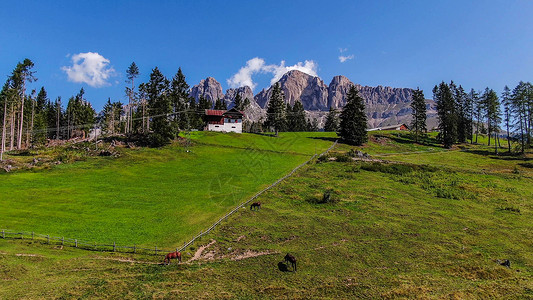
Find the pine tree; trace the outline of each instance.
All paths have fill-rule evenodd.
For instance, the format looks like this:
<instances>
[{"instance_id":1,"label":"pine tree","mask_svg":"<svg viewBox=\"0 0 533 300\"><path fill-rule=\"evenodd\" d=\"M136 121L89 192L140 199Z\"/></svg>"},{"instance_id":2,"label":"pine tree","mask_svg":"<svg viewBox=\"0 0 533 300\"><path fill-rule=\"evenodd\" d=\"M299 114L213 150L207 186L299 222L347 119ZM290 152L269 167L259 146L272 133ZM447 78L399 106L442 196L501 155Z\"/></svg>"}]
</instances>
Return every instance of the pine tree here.
<instances>
[{"instance_id":1,"label":"pine tree","mask_svg":"<svg viewBox=\"0 0 533 300\"><path fill-rule=\"evenodd\" d=\"M482 98L483 98L486 104L487 110L487 114L489 141L489 147L490 143L491 135L494 134L494 140L495 152L497 153L498 146L497 139L498 134L499 130L499 125L501 121L501 116L500 103L497 95L495 91L487 87L484 94Z\"/></svg>"},{"instance_id":2,"label":"pine tree","mask_svg":"<svg viewBox=\"0 0 533 300\"><path fill-rule=\"evenodd\" d=\"M35 105L35 120L32 132L33 132L32 142L38 144L43 144L46 140L47 136L48 116L46 108L47 104L50 100L48 98L46 90L42 86L36 98Z\"/></svg>"},{"instance_id":3,"label":"pine tree","mask_svg":"<svg viewBox=\"0 0 533 300\"><path fill-rule=\"evenodd\" d=\"M483 104L479 96L479 93L477 92L473 89L472 88L468 96L472 104L473 116L476 120L475 124L476 128L475 132L476 134L476 138L475 142L477 145L478 141L478 136L480 132L480 125L482 125L482 119L484 108L483 109Z\"/></svg>"},{"instance_id":4,"label":"pine tree","mask_svg":"<svg viewBox=\"0 0 533 300\"><path fill-rule=\"evenodd\" d=\"M244 104L241 96L240 93L237 92L235 96L234 103L234 108L238 110L238 111L242 111L243 109L243 104Z\"/></svg>"},{"instance_id":5,"label":"pine tree","mask_svg":"<svg viewBox=\"0 0 533 300\"><path fill-rule=\"evenodd\" d=\"M324 130L327 132L337 132L339 129L339 125L340 119L339 121L338 111L331 106L330 105L329 111L326 117Z\"/></svg>"},{"instance_id":6,"label":"pine tree","mask_svg":"<svg viewBox=\"0 0 533 300\"><path fill-rule=\"evenodd\" d=\"M438 126L440 131L438 136L440 140L446 148L451 148L453 144L457 141L457 116L456 107L451 88L448 84L443 82L433 89L434 100L437 105L437 111L439 122Z\"/></svg>"},{"instance_id":7,"label":"pine tree","mask_svg":"<svg viewBox=\"0 0 533 300\"><path fill-rule=\"evenodd\" d=\"M418 87L417 90L412 90L412 100L411 104L412 114L411 130L415 137L415 141L418 142L421 135L426 133L427 129L426 128L426 119L427 121L426 108L425 97L422 90L421 91Z\"/></svg>"},{"instance_id":8,"label":"pine tree","mask_svg":"<svg viewBox=\"0 0 533 300\"><path fill-rule=\"evenodd\" d=\"M133 125L133 113L135 109L134 107L136 104L136 97L134 81L139 75L139 69L133 61L126 71L127 77L126 83L131 83L131 88L126 86L126 93L129 99L129 102L127 106L126 113L126 133L131 133Z\"/></svg>"},{"instance_id":9,"label":"pine tree","mask_svg":"<svg viewBox=\"0 0 533 300\"><path fill-rule=\"evenodd\" d=\"M502 102L504 109L504 121L506 128L508 147L508 152L511 153L511 145L510 140L511 138L510 133L511 111L512 107L511 92L510 88L506 85L503 91L501 96Z\"/></svg>"},{"instance_id":10,"label":"pine tree","mask_svg":"<svg viewBox=\"0 0 533 300\"><path fill-rule=\"evenodd\" d=\"M17 144L17 149L22 149L22 140L24 120L24 107L26 95L25 96L26 88L26 82L32 82L38 79L33 75L35 72L31 70L34 66L34 64L31 60L26 58L22 63L18 63L16 67L11 76L13 84L13 87L17 90L18 94L18 98L20 102L20 114L18 131Z\"/></svg>"},{"instance_id":11,"label":"pine tree","mask_svg":"<svg viewBox=\"0 0 533 300\"><path fill-rule=\"evenodd\" d=\"M104 106L102 113L103 113L102 122L102 128L107 135L113 135L120 130L121 125L120 122L121 113L123 105L121 102L112 102L109 98L107 102Z\"/></svg>"},{"instance_id":12,"label":"pine tree","mask_svg":"<svg viewBox=\"0 0 533 300\"><path fill-rule=\"evenodd\" d=\"M286 112L285 108L284 99L283 101L284 96L278 81L273 87L267 110L267 119L264 126L272 128L275 132L276 136L278 136L278 132L286 130L287 122Z\"/></svg>"},{"instance_id":13,"label":"pine tree","mask_svg":"<svg viewBox=\"0 0 533 300\"><path fill-rule=\"evenodd\" d=\"M307 125L306 118L306 114L303 105L300 101L296 101L292 108L287 102L287 109L286 107L287 115L287 130L293 132L299 132L308 131L309 129Z\"/></svg>"},{"instance_id":14,"label":"pine tree","mask_svg":"<svg viewBox=\"0 0 533 300\"><path fill-rule=\"evenodd\" d=\"M227 107L225 101L221 99L217 99L215 103L214 108L216 110L227 110Z\"/></svg>"},{"instance_id":15,"label":"pine tree","mask_svg":"<svg viewBox=\"0 0 533 300\"><path fill-rule=\"evenodd\" d=\"M162 146L168 143L176 136L170 121L169 116L172 112L172 104L169 95L169 82L165 76L161 73L157 67L152 70L149 81L146 85L148 105L149 105L149 113L151 117L150 126L151 131L150 136L150 140L153 146Z\"/></svg>"},{"instance_id":16,"label":"pine tree","mask_svg":"<svg viewBox=\"0 0 533 300\"><path fill-rule=\"evenodd\" d=\"M12 78L8 78L1 91L0 92L0 102L2 110L3 119L2 124L2 135L0 153L0 161L3 161L3 153L5 152L6 148L7 130L7 126L8 118L11 119L8 115L15 103L16 102L17 92L13 87L13 83ZM10 125L13 126L13 123ZM11 145L12 148L12 142Z\"/></svg>"},{"instance_id":17,"label":"pine tree","mask_svg":"<svg viewBox=\"0 0 533 300\"><path fill-rule=\"evenodd\" d=\"M365 103L363 98L359 96L357 89L352 85L347 95L347 102L340 115L340 127L339 136L344 142L353 145L360 146L368 140L367 131L367 119L365 111Z\"/></svg>"},{"instance_id":18,"label":"pine tree","mask_svg":"<svg viewBox=\"0 0 533 300\"><path fill-rule=\"evenodd\" d=\"M459 143L465 143L469 136L469 129L471 125L469 118L469 103L467 95L461 85L453 90L452 89L454 100L456 105L457 119L457 139Z\"/></svg>"},{"instance_id":19,"label":"pine tree","mask_svg":"<svg viewBox=\"0 0 533 300\"><path fill-rule=\"evenodd\" d=\"M188 125L188 119L186 111L187 110L187 106L191 99L189 95L189 85L187 84L185 76L182 71L180 67L175 75L172 80L171 85L171 90L170 94L172 105L172 110L174 114L172 118L175 127L179 130L186 129Z\"/></svg>"}]
</instances>

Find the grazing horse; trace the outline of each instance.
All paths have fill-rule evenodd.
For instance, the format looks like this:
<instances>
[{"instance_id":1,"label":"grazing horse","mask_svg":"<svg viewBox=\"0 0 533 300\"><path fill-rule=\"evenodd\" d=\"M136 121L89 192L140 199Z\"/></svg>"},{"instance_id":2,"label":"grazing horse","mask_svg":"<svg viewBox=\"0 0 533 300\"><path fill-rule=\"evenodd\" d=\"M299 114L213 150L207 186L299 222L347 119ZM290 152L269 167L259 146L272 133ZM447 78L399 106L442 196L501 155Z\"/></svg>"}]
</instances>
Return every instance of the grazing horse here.
<instances>
[{"instance_id":1,"label":"grazing horse","mask_svg":"<svg viewBox=\"0 0 533 300\"><path fill-rule=\"evenodd\" d=\"M254 210L255 209L259 210L261 207L261 203L259 202L255 202L250 205L250 210Z\"/></svg>"},{"instance_id":2,"label":"grazing horse","mask_svg":"<svg viewBox=\"0 0 533 300\"><path fill-rule=\"evenodd\" d=\"M289 254L287 254L284 258L286 263L289 262L290 262L291 266L293 269L293 271L296 271L296 259L293 255Z\"/></svg>"},{"instance_id":3,"label":"grazing horse","mask_svg":"<svg viewBox=\"0 0 533 300\"><path fill-rule=\"evenodd\" d=\"M170 260L173 259L177 259L179 264L180 263L182 262L182 257L180 252L178 251L174 252L172 252L167 254L163 262L164 263L170 264Z\"/></svg>"}]
</instances>

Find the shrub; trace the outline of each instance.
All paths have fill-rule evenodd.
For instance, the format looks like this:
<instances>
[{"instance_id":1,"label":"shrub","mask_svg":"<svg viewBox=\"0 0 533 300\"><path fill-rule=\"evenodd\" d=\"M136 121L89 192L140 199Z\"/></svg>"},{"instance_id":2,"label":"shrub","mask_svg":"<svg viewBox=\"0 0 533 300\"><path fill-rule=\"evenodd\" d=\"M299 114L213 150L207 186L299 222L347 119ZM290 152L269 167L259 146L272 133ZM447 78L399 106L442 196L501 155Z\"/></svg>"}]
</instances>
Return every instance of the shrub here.
<instances>
[{"instance_id":1,"label":"shrub","mask_svg":"<svg viewBox=\"0 0 533 300\"><path fill-rule=\"evenodd\" d=\"M347 162L352 161L351 157L350 157L346 155L342 155L340 154L336 156L336 161L339 162Z\"/></svg>"},{"instance_id":2,"label":"shrub","mask_svg":"<svg viewBox=\"0 0 533 300\"><path fill-rule=\"evenodd\" d=\"M315 198L315 197L308 199L308 202L316 204L330 204L337 203L339 199L337 194L334 190L330 189L327 189L323 194L321 198Z\"/></svg>"}]
</instances>

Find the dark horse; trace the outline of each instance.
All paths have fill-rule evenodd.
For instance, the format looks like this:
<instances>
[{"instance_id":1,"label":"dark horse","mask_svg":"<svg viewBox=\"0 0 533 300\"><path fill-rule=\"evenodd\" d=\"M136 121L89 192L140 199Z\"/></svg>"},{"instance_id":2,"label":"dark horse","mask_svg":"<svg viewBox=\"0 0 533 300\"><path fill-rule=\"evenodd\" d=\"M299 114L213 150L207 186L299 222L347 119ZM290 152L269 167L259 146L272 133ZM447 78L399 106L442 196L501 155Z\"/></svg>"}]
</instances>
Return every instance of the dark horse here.
<instances>
[{"instance_id":1,"label":"dark horse","mask_svg":"<svg viewBox=\"0 0 533 300\"><path fill-rule=\"evenodd\" d=\"M293 255L289 254L287 254L284 258L286 263L289 262L290 262L291 266L293 269L293 271L296 271L296 259Z\"/></svg>"},{"instance_id":2,"label":"dark horse","mask_svg":"<svg viewBox=\"0 0 533 300\"><path fill-rule=\"evenodd\" d=\"M173 259L177 259L179 264L180 263L182 262L182 257L180 252L178 251L174 252L172 252L167 254L163 262L164 263L170 264L170 260Z\"/></svg>"},{"instance_id":3,"label":"dark horse","mask_svg":"<svg viewBox=\"0 0 533 300\"><path fill-rule=\"evenodd\" d=\"M261 207L261 203L259 202L255 202L250 205L250 210L254 210L255 209L259 210Z\"/></svg>"}]
</instances>

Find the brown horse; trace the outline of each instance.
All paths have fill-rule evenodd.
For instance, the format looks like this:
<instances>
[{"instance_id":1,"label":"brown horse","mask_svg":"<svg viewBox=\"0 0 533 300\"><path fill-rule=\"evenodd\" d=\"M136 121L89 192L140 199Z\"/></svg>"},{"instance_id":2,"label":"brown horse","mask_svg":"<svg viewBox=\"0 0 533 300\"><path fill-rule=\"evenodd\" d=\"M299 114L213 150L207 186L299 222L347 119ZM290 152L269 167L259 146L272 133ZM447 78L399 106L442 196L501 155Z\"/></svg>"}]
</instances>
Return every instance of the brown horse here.
<instances>
[{"instance_id":1,"label":"brown horse","mask_svg":"<svg viewBox=\"0 0 533 300\"><path fill-rule=\"evenodd\" d=\"M287 254L284 258L286 263L289 262L290 262L291 266L293 269L293 271L296 271L296 259L293 255L289 254Z\"/></svg>"},{"instance_id":2,"label":"brown horse","mask_svg":"<svg viewBox=\"0 0 533 300\"><path fill-rule=\"evenodd\" d=\"M250 210L254 210L255 209L259 210L261 207L261 203L259 202L255 202L250 205Z\"/></svg>"},{"instance_id":3,"label":"brown horse","mask_svg":"<svg viewBox=\"0 0 533 300\"><path fill-rule=\"evenodd\" d=\"M173 259L177 259L179 264L180 263L182 262L182 256L180 252L178 251L175 252L172 252L167 254L163 262L165 265L165 263L170 264L170 260Z\"/></svg>"}]
</instances>

